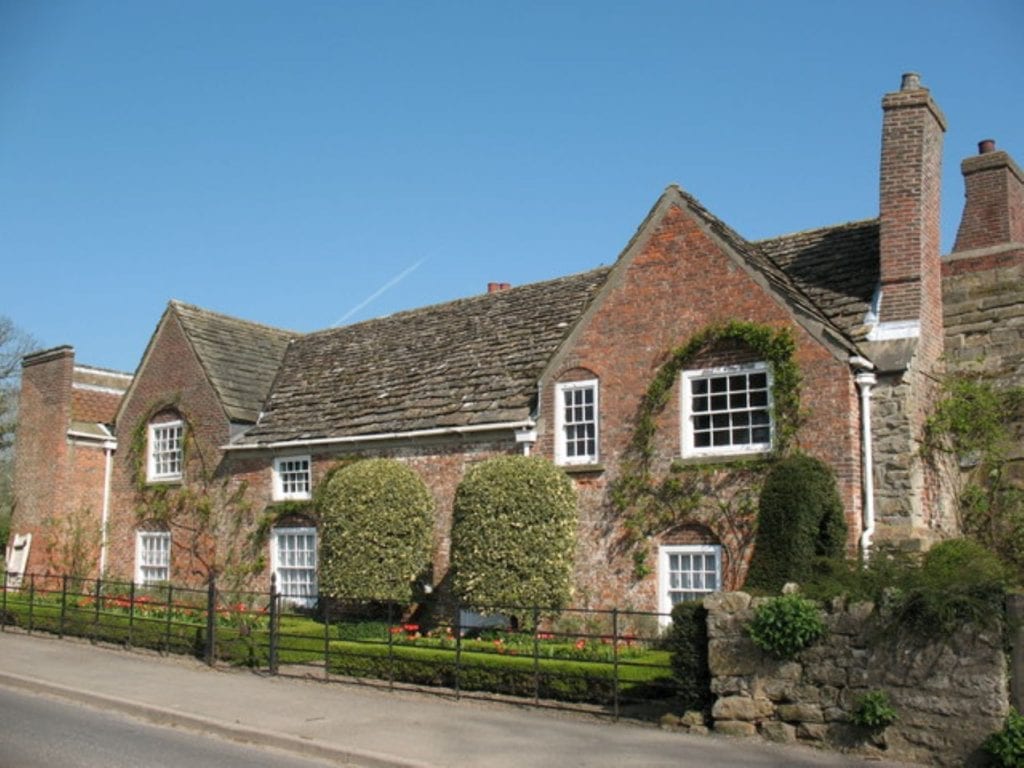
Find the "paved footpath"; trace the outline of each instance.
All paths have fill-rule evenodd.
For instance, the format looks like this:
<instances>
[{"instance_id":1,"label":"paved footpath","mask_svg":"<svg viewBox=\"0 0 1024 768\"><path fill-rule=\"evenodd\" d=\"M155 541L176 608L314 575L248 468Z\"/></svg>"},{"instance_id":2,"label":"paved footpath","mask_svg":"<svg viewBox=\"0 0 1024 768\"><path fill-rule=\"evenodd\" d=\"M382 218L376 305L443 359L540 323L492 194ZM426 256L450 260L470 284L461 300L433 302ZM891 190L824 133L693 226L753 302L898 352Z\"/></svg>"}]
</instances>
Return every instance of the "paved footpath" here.
<instances>
[{"instance_id":1,"label":"paved footpath","mask_svg":"<svg viewBox=\"0 0 1024 768\"><path fill-rule=\"evenodd\" d=\"M0 685L62 698L127 714L153 722L210 733L238 741L278 747L352 766L408 768L450 767L522 768L530 766L585 766L589 768L755 766L898 766L801 747L772 745L761 741L667 732L654 727L534 708L373 687L264 676L244 670L207 667L194 659L95 646L83 641L0 631Z\"/></svg>"}]
</instances>

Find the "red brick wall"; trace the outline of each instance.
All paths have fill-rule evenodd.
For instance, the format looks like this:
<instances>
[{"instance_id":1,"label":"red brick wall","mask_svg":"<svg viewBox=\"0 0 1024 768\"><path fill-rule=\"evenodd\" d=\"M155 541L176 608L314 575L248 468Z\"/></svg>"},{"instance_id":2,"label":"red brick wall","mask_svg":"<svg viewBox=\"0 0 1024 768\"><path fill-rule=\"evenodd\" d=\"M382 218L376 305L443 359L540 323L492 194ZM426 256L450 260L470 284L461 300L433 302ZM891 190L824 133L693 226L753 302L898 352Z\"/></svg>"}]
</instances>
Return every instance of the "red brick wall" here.
<instances>
[{"instance_id":1,"label":"red brick wall","mask_svg":"<svg viewBox=\"0 0 1024 768\"><path fill-rule=\"evenodd\" d=\"M116 431L118 446L112 477L112 499L109 529L108 577L134 578L135 532L146 516L145 493L140 491L137 474L140 470L145 478L146 458L145 430L142 441L136 439L151 419L166 420L169 414L179 414L186 423L186 460L184 483L197 484L202 473L216 473L221 461L221 447L229 438L229 423L219 401L172 310L167 311L160 323L119 415ZM172 580L195 583L203 578L192 571L198 568L179 547L183 536L172 539Z\"/></svg>"},{"instance_id":2,"label":"red brick wall","mask_svg":"<svg viewBox=\"0 0 1024 768\"><path fill-rule=\"evenodd\" d=\"M656 575L635 584L631 556L621 546L622 522L609 501L609 487L619 475L619 463L633 435L635 419L643 393L668 354L710 324L738 320L792 329L797 344L795 358L803 374L802 406L808 418L797 439L801 448L826 461L835 469L850 528L850 547L854 546L860 527L859 403L849 366L796 324L788 311L724 251L722 246L690 212L673 202L652 220L650 237L635 244L612 278L603 300L579 327L554 363L552 374L542 387L537 453L554 457L553 426L554 384L575 377L580 369L594 372L600 379L600 471L573 470L580 497L580 549L577 559L577 598L595 605L617 604L652 610L656 608ZM654 472L663 473L680 454L680 394L677 382L656 425ZM748 351L731 348L699 363L735 363L753 359ZM729 494L727 471L712 481Z\"/></svg>"},{"instance_id":3,"label":"red brick wall","mask_svg":"<svg viewBox=\"0 0 1024 768\"><path fill-rule=\"evenodd\" d=\"M992 151L963 160L961 167L964 176L966 201L953 252L961 252L1011 243L1024 243L1024 174L1006 152Z\"/></svg>"}]
</instances>

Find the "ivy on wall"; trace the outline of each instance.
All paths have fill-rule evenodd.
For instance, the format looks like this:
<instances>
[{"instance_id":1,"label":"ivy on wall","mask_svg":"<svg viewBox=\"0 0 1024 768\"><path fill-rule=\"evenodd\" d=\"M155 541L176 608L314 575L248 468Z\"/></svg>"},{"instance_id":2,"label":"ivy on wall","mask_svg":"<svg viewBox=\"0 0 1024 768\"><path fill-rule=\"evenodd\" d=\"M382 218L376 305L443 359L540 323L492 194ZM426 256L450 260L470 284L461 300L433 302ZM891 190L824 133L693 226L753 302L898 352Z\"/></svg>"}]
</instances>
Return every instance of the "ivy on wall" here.
<instances>
[{"instance_id":1,"label":"ivy on wall","mask_svg":"<svg viewBox=\"0 0 1024 768\"><path fill-rule=\"evenodd\" d=\"M657 371L640 401L632 438L622 462L622 473L612 487L612 503L625 517L626 545L632 552L635 578L640 579L649 574L647 543L650 537L686 522L698 522L707 526L725 543L729 558L726 566L735 578L745 558L745 552L753 546L754 520L758 492L771 459L786 455L792 446L801 422L800 399L801 374L794 360L795 342L789 328L778 329L752 322L734 320L724 323L709 325L672 351ZM728 342L744 345L769 365L772 373L773 445L771 457L720 462L673 462L665 478L655 479L652 469L655 453L656 420L667 405L673 387L681 372L699 356ZM728 470L729 481L722 481L722 470ZM714 506L704 503L709 498L716 500Z\"/></svg>"}]
</instances>

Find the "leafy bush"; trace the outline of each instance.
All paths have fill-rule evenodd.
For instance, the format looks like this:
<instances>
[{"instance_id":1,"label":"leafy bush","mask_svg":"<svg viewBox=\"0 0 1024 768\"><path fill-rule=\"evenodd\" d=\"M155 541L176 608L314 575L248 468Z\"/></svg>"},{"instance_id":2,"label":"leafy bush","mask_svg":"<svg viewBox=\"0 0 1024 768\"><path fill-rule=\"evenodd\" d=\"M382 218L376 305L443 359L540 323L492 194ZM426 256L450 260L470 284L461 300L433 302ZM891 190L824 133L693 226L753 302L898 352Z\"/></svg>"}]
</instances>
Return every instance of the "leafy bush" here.
<instances>
[{"instance_id":1,"label":"leafy bush","mask_svg":"<svg viewBox=\"0 0 1024 768\"><path fill-rule=\"evenodd\" d=\"M483 462L470 470L457 489L453 514L451 556L454 589L462 600L479 607L536 605L544 609L559 609L569 601L576 528L576 501L574 489L567 475L545 459L538 457L502 456Z\"/></svg>"},{"instance_id":2,"label":"leafy bush","mask_svg":"<svg viewBox=\"0 0 1024 768\"><path fill-rule=\"evenodd\" d=\"M894 611L901 624L923 635L949 635L965 624L988 625L1002 615L1006 588L1009 582L1009 574L997 556L976 542L968 539L954 539L939 543L926 553L919 569L910 572L910 579L896 594L893 600Z\"/></svg>"},{"instance_id":3,"label":"leafy bush","mask_svg":"<svg viewBox=\"0 0 1024 768\"><path fill-rule=\"evenodd\" d=\"M757 541L747 579L748 586L777 592L788 581L804 582L810 575L812 563L818 558L842 558L845 548L847 530L843 507L831 469L821 461L803 454L796 454L778 461L768 473L761 491L758 510Z\"/></svg>"},{"instance_id":4,"label":"leafy bush","mask_svg":"<svg viewBox=\"0 0 1024 768\"><path fill-rule=\"evenodd\" d=\"M785 595L768 601L757 609L748 629L749 634L758 647L777 658L788 659L825 635L826 628L816 604L797 595Z\"/></svg>"},{"instance_id":5,"label":"leafy bush","mask_svg":"<svg viewBox=\"0 0 1024 768\"><path fill-rule=\"evenodd\" d=\"M408 603L413 601L414 582L426 573L431 559L434 501L419 476L406 465L387 459L369 459L351 464L334 473L318 497L321 520L320 553L320 591L327 596L353 596Z\"/></svg>"},{"instance_id":6,"label":"leafy bush","mask_svg":"<svg viewBox=\"0 0 1024 768\"><path fill-rule=\"evenodd\" d=\"M991 734L983 744L983 749L990 754L995 764L1004 768L1018 768L1024 764L1024 717L1015 710L1011 708L1001 731Z\"/></svg>"},{"instance_id":7,"label":"leafy bush","mask_svg":"<svg viewBox=\"0 0 1024 768\"><path fill-rule=\"evenodd\" d=\"M852 720L856 725L873 730L881 730L894 723L898 718L897 712L891 705L887 694L882 690L868 691L858 699L852 715Z\"/></svg>"},{"instance_id":8,"label":"leafy bush","mask_svg":"<svg viewBox=\"0 0 1024 768\"><path fill-rule=\"evenodd\" d=\"M708 663L707 611L699 600L678 603L672 610L672 623L665 636L664 647L671 652L671 667L677 693L681 699L685 710L707 710L711 703L710 674Z\"/></svg>"}]
</instances>

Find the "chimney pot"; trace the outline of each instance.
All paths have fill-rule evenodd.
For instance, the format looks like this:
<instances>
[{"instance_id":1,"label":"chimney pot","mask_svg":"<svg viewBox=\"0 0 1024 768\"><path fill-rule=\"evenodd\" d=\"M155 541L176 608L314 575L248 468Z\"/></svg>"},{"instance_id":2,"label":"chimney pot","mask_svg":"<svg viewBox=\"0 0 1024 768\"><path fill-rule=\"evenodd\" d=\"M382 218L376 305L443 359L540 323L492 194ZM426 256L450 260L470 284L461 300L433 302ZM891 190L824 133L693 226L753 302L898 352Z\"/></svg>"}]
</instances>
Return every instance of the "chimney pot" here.
<instances>
[{"instance_id":1,"label":"chimney pot","mask_svg":"<svg viewBox=\"0 0 1024 768\"><path fill-rule=\"evenodd\" d=\"M978 148L979 154L987 154L996 151L996 143L994 139L984 139L978 143Z\"/></svg>"},{"instance_id":2,"label":"chimney pot","mask_svg":"<svg viewBox=\"0 0 1024 768\"><path fill-rule=\"evenodd\" d=\"M487 291L489 294L503 291L507 290L511 288L511 284L506 282L489 282L487 286Z\"/></svg>"},{"instance_id":3,"label":"chimney pot","mask_svg":"<svg viewBox=\"0 0 1024 768\"><path fill-rule=\"evenodd\" d=\"M902 74L901 91L909 91L921 89L920 78L920 74L913 72L910 72Z\"/></svg>"}]
</instances>

